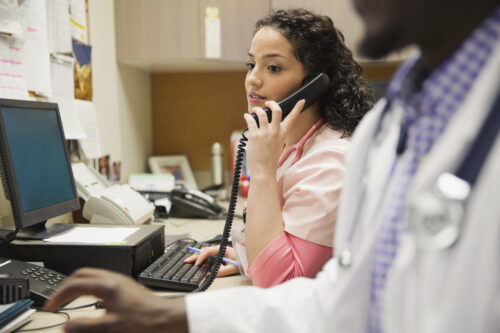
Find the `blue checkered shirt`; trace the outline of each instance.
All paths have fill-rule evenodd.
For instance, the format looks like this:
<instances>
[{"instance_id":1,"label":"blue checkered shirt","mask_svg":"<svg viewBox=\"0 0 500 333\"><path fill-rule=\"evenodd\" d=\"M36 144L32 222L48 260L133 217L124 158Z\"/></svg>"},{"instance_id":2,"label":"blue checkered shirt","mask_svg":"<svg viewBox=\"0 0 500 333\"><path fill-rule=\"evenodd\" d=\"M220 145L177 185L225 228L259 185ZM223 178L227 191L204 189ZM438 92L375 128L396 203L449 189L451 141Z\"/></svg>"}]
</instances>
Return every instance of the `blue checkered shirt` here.
<instances>
[{"instance_id":1,"label":"blue checkered shirt","mask_svg":"<svg viewBox=\"0 0 500 333\"><path fill-rule=\"evenodd\" d=\"M402 130L406 131L406 149L399 157L392 177L390 189L387 194L387 204L382 214L381 226L376 236L372 266L369 329L371 333L382 332L382 317L386 277L396 255L399 243L400 235L408 230L408 225L405 219L406 194L418 167L419 160L429 152L449 121L466 97L475 81L500 39L500 6L469 36L453 54L431 73L427 73L418 54L405 62L393 78L386 94L388 105L401 105L404 111Z\"/></svg>"}]
</instances>

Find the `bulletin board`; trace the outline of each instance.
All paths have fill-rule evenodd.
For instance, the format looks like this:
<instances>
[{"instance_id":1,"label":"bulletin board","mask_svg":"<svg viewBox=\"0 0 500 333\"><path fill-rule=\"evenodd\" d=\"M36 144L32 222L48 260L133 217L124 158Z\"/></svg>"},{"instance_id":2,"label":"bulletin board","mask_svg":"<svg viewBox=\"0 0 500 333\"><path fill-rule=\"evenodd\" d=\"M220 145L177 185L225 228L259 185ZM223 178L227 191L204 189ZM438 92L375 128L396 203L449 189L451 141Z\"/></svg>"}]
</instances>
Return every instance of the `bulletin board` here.
<instances>
[{"instance_id":1,"label":"bulletin board","mask_svg":"<svg viewBox=\"0 0 500 333\"><path fill-rule=\"evenodd\" d=\"M58 104L65 135L67 140L79 140L82 147L86 147L86 158L100 158L100 145L96 131L97 126L95 112L92 101L92 69L88 11L88 0L0 0L0 98L37 100L51 102Z\"/></svg>"}]
</instances>

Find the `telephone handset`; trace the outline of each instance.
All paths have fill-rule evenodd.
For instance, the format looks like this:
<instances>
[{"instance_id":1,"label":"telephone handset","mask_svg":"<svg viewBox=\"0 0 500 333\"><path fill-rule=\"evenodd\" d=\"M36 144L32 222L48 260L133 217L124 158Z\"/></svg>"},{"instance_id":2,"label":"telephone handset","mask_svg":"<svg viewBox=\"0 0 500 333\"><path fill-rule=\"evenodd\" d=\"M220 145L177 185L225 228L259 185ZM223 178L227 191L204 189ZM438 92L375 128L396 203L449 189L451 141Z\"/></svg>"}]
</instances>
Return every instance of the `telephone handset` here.
<instances>
[{"instance_id":1,"label":"telephone handset","mask_svg":"<svg viewBox=\"0 0 500 333\"><path fill-rule=\"evenodd\" d=\"M317 102L322 95L328 90L330 80L326 73L320 73L312 77L306 77L305 82L300 88L278 103L282 110L282 120L290 113L297 102L302 99L305 99L305 104L302 110L306 109L313 104ZM268 108L264 108L269 122L271 122L272 116L272 111ZM260 126L258 116L254 113L251 114L257 123L258 128Z\"/></svg>"}]
</instances>

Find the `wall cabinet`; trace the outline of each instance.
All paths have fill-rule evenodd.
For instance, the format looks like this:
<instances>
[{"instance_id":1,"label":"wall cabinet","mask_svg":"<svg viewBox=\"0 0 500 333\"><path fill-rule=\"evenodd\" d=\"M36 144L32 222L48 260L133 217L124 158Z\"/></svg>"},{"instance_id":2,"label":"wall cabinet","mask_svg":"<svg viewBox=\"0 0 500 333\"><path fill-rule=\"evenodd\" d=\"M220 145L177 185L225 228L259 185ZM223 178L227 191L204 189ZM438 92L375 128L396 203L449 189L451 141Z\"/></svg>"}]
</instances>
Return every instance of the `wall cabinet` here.
<instances>
[{"instance_id":1,"label":"wall cabinet","mask_svg":"<svg viewBox=\"0 0 500 333\"><path fill-rule=\"evenodd\" d=\"M193 71L216 70L243 70L255 23L257 19L269 12L271 4L269 0L236 1L231 0L115 0L115 19L117 51L117 59L119 63L155 72L160 71ZM216 59L207 57L206 45L219 50L220 56ZM218 8L218 18L210 15L211 21L207 22L206 7ZM205 39L207 28L211 29L210 40ZM217 45L217 37L220 37L220 49Z\"/></svg>"},{"instance_id":2,"label":"wall cabinet","mask_svg":"<svg viewBox=\"0 0 500 333\"><path fill-rule=\"evenodd\" d=\"M119 63L155 72L198 71L244 70L244 65L256 21L272 9L298 7L306 8L331 17L336 25L344 34L347 46L353 51L356 60L368 64L372 62L356 53L356 47L363 34L363 24L353 8L349 0L177 0L115 0L115 18L117 59ZM206 22L206 7L217 8L219 15L215 25ZM406 58L410 51L405 51L391 54L381 61L400 61ZM214 58L207 57L206 46L219 49L220 57ZM214 40L220 37L220 46L215 46ZM207 29L211 29L208 35Z\"/></svg>"}]
</instances>

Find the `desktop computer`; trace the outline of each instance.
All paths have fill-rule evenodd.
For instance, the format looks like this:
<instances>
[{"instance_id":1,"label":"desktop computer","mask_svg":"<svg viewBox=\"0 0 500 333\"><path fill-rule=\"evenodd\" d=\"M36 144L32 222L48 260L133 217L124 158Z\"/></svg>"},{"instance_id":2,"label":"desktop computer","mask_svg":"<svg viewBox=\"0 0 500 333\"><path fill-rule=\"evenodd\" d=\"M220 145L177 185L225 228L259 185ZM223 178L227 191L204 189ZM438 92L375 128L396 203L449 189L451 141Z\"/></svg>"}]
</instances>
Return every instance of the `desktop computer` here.
<instances>
[{"instance_id":1,"label":"desktop computer","mask_svg":"<svg viewBox=\"0 0 500 333\"><path fill-rule=\"evenodd\" d=\"M77 192L69 159L62 125L57 104L31 101L0 99L0 154L1 176L6 198L10 201L16 229L19 236L41 239L66 231L72 225L62 225L46 228L46 220L76 210L80 208Z\"/></svg>"},{"instance_id":2,"label":"desktop computer","mask_svg":"<svg viewBox=\"0 0 500 333\"><path fill-rule=\"evenodd\" d=\"M138 228L132 234L118 244L100 243L50 243L43 240L58 234L74 232L76 228L88 228L92 226L69 224L46 225L48 219L78 210L80 206L59 111L58 104L34 101L0 99L0 172L6 198L10 202L15 224L16 240L0 246L0 256L5 257L0 265L0 273L8 274L17 267L21 267L16 260L43 262L47 268L58 272L23 275L31 280L42 278L47 274L68 274L79 267L88 266L107 268L132 276L138 275L140 271L164 252L164 225L145 225L119 226L123 227ZM54 286L42 285L41 293L47 298ZM109 228L114 227L109 225L100 228Z\"/></svg>"}]
</instances>

